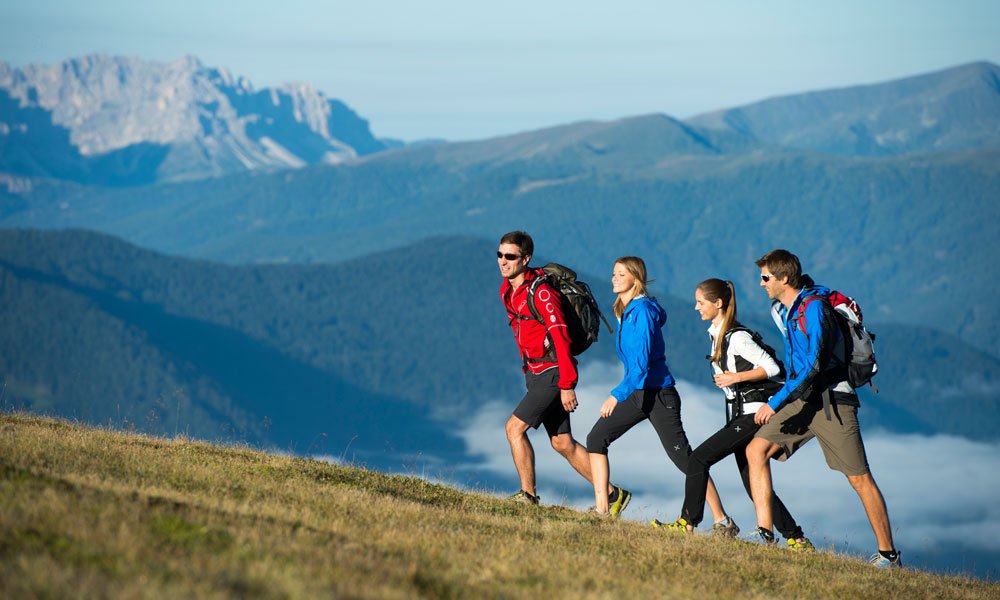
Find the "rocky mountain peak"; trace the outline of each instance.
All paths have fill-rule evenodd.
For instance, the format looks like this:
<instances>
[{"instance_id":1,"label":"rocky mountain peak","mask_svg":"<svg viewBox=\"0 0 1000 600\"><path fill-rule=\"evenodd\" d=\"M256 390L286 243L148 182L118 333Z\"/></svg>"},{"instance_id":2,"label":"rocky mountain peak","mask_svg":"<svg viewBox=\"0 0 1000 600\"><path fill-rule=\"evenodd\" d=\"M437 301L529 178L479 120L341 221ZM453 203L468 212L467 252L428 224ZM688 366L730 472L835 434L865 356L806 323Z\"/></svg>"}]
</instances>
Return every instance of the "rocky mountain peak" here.
<instances>
[{"instance_id":1,"label":"rocky mountain peak","mask_svg":"<svg viewBox=\"0 0 1000 600\"><path fill-rule=\"evenodd\" d=\"M257 168L296 167L319 162L336 163L385 148L371 134L367 122L340 102L330 99L310 84L289 84L257 91L248 79L232 75L227 69L207 66L190 54L166 63L126 57L97 54L68 59L53 65L31 65L21 68L0 65L0 93L9 96L1 120L11 126L25 120L23 111L43 111L51 114L51 126L67 130L70 150L85 159L144 145L168 147L156 178L191 178ZM40 141L26 130L20 139L3 140L5 144L36 144ZM40 124L32 123L25 126L37 130Z\"/></svg>"}]
</instances>

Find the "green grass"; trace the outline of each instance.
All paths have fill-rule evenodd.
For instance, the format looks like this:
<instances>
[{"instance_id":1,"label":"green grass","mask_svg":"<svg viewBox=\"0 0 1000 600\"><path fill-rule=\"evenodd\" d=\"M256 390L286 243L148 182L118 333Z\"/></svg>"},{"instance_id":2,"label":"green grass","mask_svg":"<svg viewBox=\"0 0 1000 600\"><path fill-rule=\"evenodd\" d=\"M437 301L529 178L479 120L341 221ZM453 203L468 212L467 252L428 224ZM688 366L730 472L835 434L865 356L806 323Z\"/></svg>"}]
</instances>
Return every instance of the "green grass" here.
<instances>
[{"instance_id":1,"label":"green grass","mask_svg":"<svg viewBox=\"0 0 1000 600\"><path fill-rule=\"evenodd\" d=\"M575 598L764 598L801 597L998 598L1000 585L972 579L911 571L879 572L858 560L822 552L806 555L699 536L676 536L632 522L606 522L564 507L528 508L487 494L466 492L422 480L239 448L126 434L22 414L0 415L0 598L141 597L199 597L321 598L330 597L425 598L538 597Z\"/></svg>"}]
</instances>

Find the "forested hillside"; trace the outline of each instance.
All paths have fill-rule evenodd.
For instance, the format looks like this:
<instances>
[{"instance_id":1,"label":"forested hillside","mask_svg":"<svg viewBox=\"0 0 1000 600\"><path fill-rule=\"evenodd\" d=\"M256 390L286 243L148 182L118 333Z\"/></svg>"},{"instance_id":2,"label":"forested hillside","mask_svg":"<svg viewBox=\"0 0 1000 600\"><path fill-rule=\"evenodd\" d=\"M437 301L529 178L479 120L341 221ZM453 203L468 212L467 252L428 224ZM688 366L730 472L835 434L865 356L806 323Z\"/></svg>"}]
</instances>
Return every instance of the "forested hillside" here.
<instances>
[{"instance_id":1,"label":"forested hillside","mask_svg":"<svg viewBox=\"0 0 1000 600\"><path fill-rule=\"evenodd\" d=\"M0 333L0 371L6 379L6 404L100 423L131 424L144 431L189 434L212 439L243 439L306 451L341 452L357 434L352 450L385 452L387 440L395 451L449 452L456 446L445 430L487 400L516 400L522 392L517 355L497 294L495 242L470 238L428 238L419 243L335 265L229 266L160 255L107 236L85 232L0 231L0 314L8 325ZM1000 417L995 399L1000 373L998 361L932 329L886 324L877 329L882 372L876 380L883 393L866 397L866 422L895 431L938 431L994 440L992 424ZM652 289L669 312L667 355L673 372L682 379L708 385L705 326L694 313L691 300L662 293L655 283ZM753 315L767 304L757 288L741 289L744 321L762 331L776 348L782 348L768 319ZM615 362L612 337L606 334L580 360ZM580 273L592 284L603 307L611 306L607 276ZM574 256L552 256L578 267Z\"/></svg>"},{"instance_id":2,"label":"forested hillside","mask_svg":"<svg viewBox=\"0 0 1000 600\"><path fill-rule=\"evenodd\" d=\"M112 191L53 182L33 182L29 193L2 193L0 225L23 227L85 227L106 231L160 251L227 262L338 262L416 242L433 235L472 235L490 240L511 229L526 228L535 236L540 252L573 259L587 271L599 271L623 253L644 256L661 287L679 296L707 275L724 275L744 287L755 285L753 261L771 247L787 247L801 256L807 270L822 273L825 281L866 300L871 320L925 325L957 336L996 357L993 341L1000 333L1000 308L966 299L988 297L1000 273L994 224L1000 219L1000 150L865 159L801 153L661 155L657 162L636 169L622 166L620 154L643 155L643 147L601 144L607 130L578 143L580 152L599 155L596 164L581 163L574 153L518 155L467 165L441 147L396 151L354 166L312 168L281 174L232 177L208 182ZM543 150L550 136L536 135L536 142Z\"/></svg>"}]
</instances>

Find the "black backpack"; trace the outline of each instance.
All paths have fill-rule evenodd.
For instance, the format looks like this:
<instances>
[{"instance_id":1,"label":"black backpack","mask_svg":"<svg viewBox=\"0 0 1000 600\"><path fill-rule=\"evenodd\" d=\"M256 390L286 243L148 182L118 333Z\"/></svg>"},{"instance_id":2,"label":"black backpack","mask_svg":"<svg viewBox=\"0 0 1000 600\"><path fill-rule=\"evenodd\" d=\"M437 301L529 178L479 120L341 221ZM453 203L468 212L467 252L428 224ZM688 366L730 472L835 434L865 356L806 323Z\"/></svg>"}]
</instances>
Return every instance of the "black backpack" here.
<instances>
[{"instance_id":1,"label":"black backpack","mask_svg":"<svg viewBox=\"0 0 1000 600\"><path fill-rule=\"evenodd\" d=\"M547 283L557 291L561 299L562 311L566 320L572 355L576 356L583 353L597 340L600 329L600 321L604 322L610 333L614 333L611 326L601 312L588 284L577 279L575 271L558 263L550 263L535 271L537 276L530 285L528 292L528 306L535 319L545 324L534 302L535 292L541 283ZM555 351L549 341L546 359L555 361ZM533 361L542 359L530 359Z\"/></svg>"},{"instance_id":2,"label":"black backpack","mask_svg":"<svg viewBox=\"0 0 1000 600\"><path fill-rule=\"evenodd\" d=\"M783 386L782 382L770 378L756 381L740 382L733 387L737 398L730 402L734 405L731 418L727 407L727 424L732 419L742 415L744 404L756 402L766 402ZM779 373L777 377L783 381L785 376L785 369L782 360L778 358L775 350L765 342L759 333L744 326L737 322L726 333L722 341L720 361L724 371L728 361L728 351L731 334L742 330L750 335L754 343L761 347L777 364L779 368ZM742 372L752 370L755 366L741 356L736 356L735 360L736 372Z\"/></svg>"}]
</instances>

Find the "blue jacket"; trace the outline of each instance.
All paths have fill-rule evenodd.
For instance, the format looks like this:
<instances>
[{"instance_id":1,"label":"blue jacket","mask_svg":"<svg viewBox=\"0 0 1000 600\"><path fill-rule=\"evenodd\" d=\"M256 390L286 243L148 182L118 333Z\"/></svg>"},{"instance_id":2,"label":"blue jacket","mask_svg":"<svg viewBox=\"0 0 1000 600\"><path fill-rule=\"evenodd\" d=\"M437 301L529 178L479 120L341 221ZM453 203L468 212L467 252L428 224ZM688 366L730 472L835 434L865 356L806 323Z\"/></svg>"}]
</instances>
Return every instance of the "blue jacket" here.
<instances>
[{"instance_id":1,"label":"blue jacket","mask_svg":"<svg viewBox=\"0 0 1000 600\"><path fill-rule=\"evenodd\" d=\"M621 402L625 401L634 391L642 389L655 389L673 386L674 380L666 364L662 329L666 322L667 313L652 297L640 296L630 301L625 310L618 329L616 344L616 351L624 366L624 377L620 384L611 391L611 395Z\"/></svg>"},{"instance_id":2,"label":"blue jacket","mask_svg":"<svg viewBox=\"0 0 1000 600\"><path fill-rule=\"evenodd\" d=\"M788 309L779 301L772 302L772 316L784 337L787 377L783 386L767 404L776 411L784 404L799 399L809 400L815 398L814 394L835 386L839 397L842 390L853 397L853 401L845 397L845 404L856 404L857 400L851 388L831 371L832 354L842 336L831 308L827 302L815 301L808 303L805 312L805 334L798 324L799 305L809 296L830 294L829 288L812 284L808 276L804 276L806 284Z\"/></svg>"}]
</instances>

